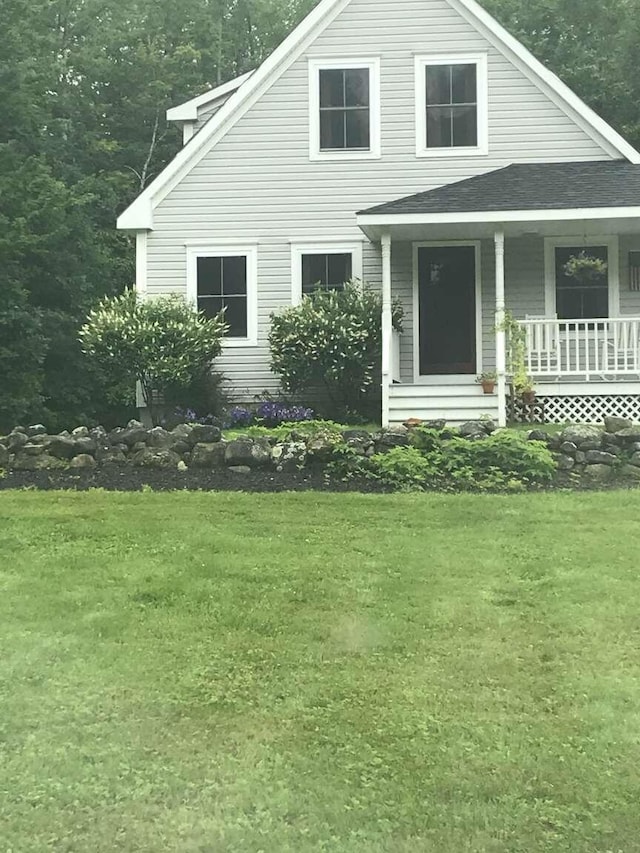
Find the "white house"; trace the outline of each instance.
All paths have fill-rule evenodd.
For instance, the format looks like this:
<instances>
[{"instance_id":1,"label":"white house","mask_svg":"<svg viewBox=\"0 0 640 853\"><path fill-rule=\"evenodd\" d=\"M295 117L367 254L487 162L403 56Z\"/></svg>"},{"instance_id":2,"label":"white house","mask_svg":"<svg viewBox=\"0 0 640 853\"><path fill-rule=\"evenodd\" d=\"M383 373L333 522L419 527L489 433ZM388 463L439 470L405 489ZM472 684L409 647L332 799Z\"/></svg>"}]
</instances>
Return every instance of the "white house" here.
<instances>
[{"instance_id":1,"label":"white house","mask_svg":"<svg viewBox=\"0 0 640 853\"><path fill-rule=\"evenodd\" d=\"M182 125L185 145L172 162L120 217L117 226L137 233L137 289L146 295L181 292L214 313L225 305L230 329L220 364L240 400L278 387L271 371L267 341L270 314L296 303L317 282L334 287L353 275L382 290L384 303L383 422L442 417L454 422L487 414L506 421L505 336L500 330L505 304L527 329L527 362L548 419L589 421L610 413L640 418L640 155L473 0L323 0L258 69L169 111L168 118ZM585 280L567 275L566 263L582 254L602 260L601 271ZM499 377L497 395L484 396L475 379L480 372L495 369ZM391 299L400 298L405 310L404 334L397 338L391 330Z\"/></svg>"}]
</instances>

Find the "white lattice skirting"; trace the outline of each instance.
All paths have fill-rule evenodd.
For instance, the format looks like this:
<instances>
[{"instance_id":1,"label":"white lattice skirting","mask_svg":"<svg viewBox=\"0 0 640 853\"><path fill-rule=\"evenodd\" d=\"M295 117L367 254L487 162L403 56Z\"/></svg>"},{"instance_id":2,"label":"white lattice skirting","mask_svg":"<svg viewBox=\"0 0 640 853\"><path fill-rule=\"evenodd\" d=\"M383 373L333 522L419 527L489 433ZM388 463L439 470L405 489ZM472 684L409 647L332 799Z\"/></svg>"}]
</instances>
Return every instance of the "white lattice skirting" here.
<instances>
[{"instance_id":1,"label":"white lattice skirting","mask_svg":"<svg viewBox=\"0 0 640 853\"><path fill-rule=\"evenodd\" d=\"M543 423L600 423L608 416L624 417L636 421L640 421L640 395L550 396L538 395L535 406L522 410L521 406L516 407L510 406L510 416L513 421Z\"/></svg>"}]
</instances>

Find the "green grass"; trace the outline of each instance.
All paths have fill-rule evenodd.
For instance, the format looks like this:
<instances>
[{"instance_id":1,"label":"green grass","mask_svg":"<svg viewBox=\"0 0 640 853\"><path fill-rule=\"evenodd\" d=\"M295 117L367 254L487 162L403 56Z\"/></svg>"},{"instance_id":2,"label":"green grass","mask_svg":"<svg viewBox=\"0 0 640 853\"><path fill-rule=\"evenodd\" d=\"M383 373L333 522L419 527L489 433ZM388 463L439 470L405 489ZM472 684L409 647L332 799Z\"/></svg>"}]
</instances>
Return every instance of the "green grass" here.
<instances>
[{"instance_id":1,"label":"green grass","mask_svg":"<svg viewBox=\"0 0 640 853\"><path fill-rule=\"evenodd\" d=\"M397 852L628 853L640 850L640 644L638 531L640 493L526 495L509 497L401 495L388 496L50 493L0 493L0 845L1 853L175 851L179 853Z\"/></svg>"}]
</instances>

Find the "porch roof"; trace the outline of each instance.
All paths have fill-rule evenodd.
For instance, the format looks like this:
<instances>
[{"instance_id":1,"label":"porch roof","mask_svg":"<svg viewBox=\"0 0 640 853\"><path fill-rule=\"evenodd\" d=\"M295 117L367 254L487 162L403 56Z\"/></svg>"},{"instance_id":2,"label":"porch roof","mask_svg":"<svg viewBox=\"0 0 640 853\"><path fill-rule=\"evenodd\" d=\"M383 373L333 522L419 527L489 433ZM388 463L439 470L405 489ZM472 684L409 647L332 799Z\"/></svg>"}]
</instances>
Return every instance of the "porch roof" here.
<instances>
[{"instance_id":1,"label":"porch roof","mask_svg":"<svg viewBox=\"0 0 640 853\"><path fill-rule=\"evenodd\" d=\"M515 232L532 223L583 222L592 220L600 231L604 220L619 220L615 230L639 229L640 214L640 166L624 161L589 161L579 162L514 164L432 190L405 197L358 212L357 223L371 237L377 237L388 225L394 232L398 226L475 224L520 225Z\"/></svg>"}]
</instances>

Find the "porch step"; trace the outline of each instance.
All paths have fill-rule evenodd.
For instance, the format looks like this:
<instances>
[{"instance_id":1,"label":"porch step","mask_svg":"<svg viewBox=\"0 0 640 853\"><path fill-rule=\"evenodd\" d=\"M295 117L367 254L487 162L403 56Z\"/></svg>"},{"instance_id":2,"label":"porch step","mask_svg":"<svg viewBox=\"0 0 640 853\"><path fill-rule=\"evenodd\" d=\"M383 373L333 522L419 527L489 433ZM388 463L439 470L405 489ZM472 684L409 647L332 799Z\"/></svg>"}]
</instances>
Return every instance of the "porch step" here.
<instances>
[{"instance_id":1,"label":"porch step","mask_svg":"<svg viewBox=\"0 0 640 853\"><path fill-rule=\"evenodd\" d=\"M411 418L419 418L423 420L432 420L445 419L449 424L456 425L472 420L488 417L494 419L498 419L498 395L485 395L476 383L468 385L450 385L440 384L418 385L393 385L390 391L390 420L392 424L401 423Z\"/></svg>"}]
</instances>

